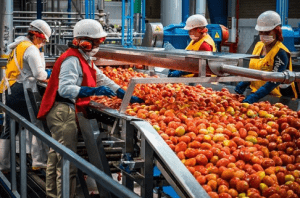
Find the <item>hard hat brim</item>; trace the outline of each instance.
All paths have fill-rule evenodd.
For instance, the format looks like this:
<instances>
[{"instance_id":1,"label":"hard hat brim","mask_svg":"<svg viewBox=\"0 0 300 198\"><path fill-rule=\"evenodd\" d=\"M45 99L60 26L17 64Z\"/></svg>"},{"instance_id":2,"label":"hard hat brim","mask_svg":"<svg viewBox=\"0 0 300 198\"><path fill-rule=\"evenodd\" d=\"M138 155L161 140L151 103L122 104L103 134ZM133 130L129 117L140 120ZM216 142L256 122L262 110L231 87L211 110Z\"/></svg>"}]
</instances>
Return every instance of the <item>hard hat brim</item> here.
<instances>
[{"instance_id":1,"label":"hard hat brim","mask_svg":"<svg viewBox=\"0 0 300 198\"><path fill-rule=\"evenodd\" d=\"M185 26L183 29L185 30L189 30L193 29L193 28Z\"/></svg>"},{"instance_id":2,"label":"hard hat brim","mask_svg":"<svg viewBox=\"0 0 300 198\"><path fill-rule=\"evenodd\" d=\"M272 26L261 26L257 25L255 26L255 30L260 31L270 31L274 29L278 26L281 25L280 23Z\"/></svg>"}]
</instances>

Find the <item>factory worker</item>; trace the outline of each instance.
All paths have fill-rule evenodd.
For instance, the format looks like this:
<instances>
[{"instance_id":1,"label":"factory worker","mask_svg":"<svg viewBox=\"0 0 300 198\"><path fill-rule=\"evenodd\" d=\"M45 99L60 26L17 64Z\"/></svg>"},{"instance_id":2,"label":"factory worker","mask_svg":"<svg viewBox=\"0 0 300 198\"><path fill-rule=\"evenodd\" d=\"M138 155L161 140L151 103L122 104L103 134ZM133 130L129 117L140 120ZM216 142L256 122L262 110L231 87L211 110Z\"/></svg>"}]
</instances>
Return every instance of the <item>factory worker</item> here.
<instances>
[{"instance_id":1,"label":"factory worker","mask_svg":"<svg viewBox=\"0 0 300 198\"><path fill-rule=\"evenodd\" d=\"M187 47L186 46L186 50L201 51L208 51L215 52L216 50L215 44L213 40L209 34L208 33L207 34L208 30L206 27L208 23L206 19L203 15L197 14L189 17L186 22L186 27L185 25L184 29L189 31L189 35L191 39L191 41ZM188 76L193 76L195 75L188 72L187 72L175 70L169 70L168 77L176 77L185 76L190 77Z\"/></svg>"},{"instance_id":2,"label":"factory worker","mask_svg":"<svg viewBox=\"0 0 300 198\"><path fill-rule=\"evenodd\" d=\"M33 91L37 91L36 84L36 80L45 80L50 76L51 70L45 70L45 60L43 54L38 50L48 42L51 35L51 28L44 20L35 20L30 23L28 30L27 36L22 36L15 39L15 42L11 43L8 47L10 51L8 58L5 74L0 84L0 90L2 102L28 120L35 124L36 118L33 113L26 89L30 87ZM0 136L0 170L5 170L10 168L10 120L8 115L5 115L5 124L4 129ZM46 151L46 157L38 154L31 151L33 162L33 166L38 166L46 167L47 155ZM42 148L40 149L37 141L33 144L39 148L30 148L35 152L39 152ZM17 126L17 132L18 130L18 124Z\"/></svg>"},{"instance_id":3,"label":"factory worker","mask_svg":"<svg viewBox=\"0 0 300 198\"><path fill-rule=\"evenodd\" d=\"M85 19L76 23L73 31L74 37L71 47L58 58L56 62L41 103L38 118L43 119L45 118L53 138L76 153L77 137L77 131L76 116L75 112L84 112L90 101L90 96L97 95L104 95L109 97L117 95L120 99L124 97L125 91L106 76L93 63L92 58L99 50L99 46L105 39L107 34L103 29L100 23L92 19ZM50 197L61 197L61 186L62 156L51 148L49 150L46 174L46 194ZM70 197L75 197L76 179L76 168L71 162L70 169ZM139 102L145 102L138 97L132 96L131 103Z\"/></svg>"},{"instance_id":4,"label":"factory worker","mask_svg":"<svg viewBox=\"0 0 300 198\"><path fill-rule=\"evenodd\" d=\"M282 72L287 69L292 70L292 64L291 55L288 49L282 43L283 39L281 27L281 19L278 13L271 11L266 11L259 16L257 20L256 30L259 31L260 41L256 44L252 54L260 56L260 59L251 59L249 66L249 68L258 70L267 71ZM240 94L243 94L246 88L250 86L252 93L245 98L243 102L252 103L256 102L260 99L269 94L274 96L281 97L282 95L291 97L298 98L294 83L280 85L280 82L252 81L254 82L241 82L236 86L235 91Z\"/></svg>"}]
</instances>

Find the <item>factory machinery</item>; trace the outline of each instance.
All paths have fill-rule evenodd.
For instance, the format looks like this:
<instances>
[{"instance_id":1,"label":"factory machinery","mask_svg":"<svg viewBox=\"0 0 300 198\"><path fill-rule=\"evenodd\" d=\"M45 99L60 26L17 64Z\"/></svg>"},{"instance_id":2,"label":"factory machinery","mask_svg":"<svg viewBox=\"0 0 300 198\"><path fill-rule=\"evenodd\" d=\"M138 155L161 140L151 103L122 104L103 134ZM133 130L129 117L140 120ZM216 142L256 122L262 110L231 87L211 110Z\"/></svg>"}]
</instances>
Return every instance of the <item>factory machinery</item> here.
<instances>
[{"instance_id":1,"label":"factory machinery","mask_svg":"<svg viewBox=\"0 0 300 198\"><path fill-rule=\"evenodd\" d=\"M141 190L140 197L153 197L154 190L161 197L209 197L205 191L199 184L194 177L160 136L150 123L136 117L126 115L125 112L136 84L163 83L199 83L217 90L221 90L225 85L220 82L229 82L252 81L257 79L277 81L283 83L300 82L300 74L296 72L267 72L249 69L242 67L244 59L257 58L253 55L210 52L200 52L180 50L167 50L163 48L140 47L132 48L127 48L110 45L103 45L95 57L99 57L117 61L118 63L143 65L160 67L170 69L179 69L190 72L199 73L199 77L187 78L133 78L131 80L119 111L112 109L93 101L90 104L88 110L88 119L79 114L78 119L84 143L80 145L86 148L89 161L95 166L111 177L111 173L122 172L122 184L129 189L133 191L135 184L139 185ZM268 96L262 100L268 100L274 103L281 102L287 105L294 110L299 110L299 101L285 98L277 98ZM100 182L96 184L99 192L100 197L115 197L115 195L104 189ZM47 84L43 82L38 82L41 95ZM39 98L32 97L37 112ZM67 46L58 46L62 50L67 49ZM216 77L208 77L210 73L218 76ZM218 82L219 84L209 84L213 82ZM48 64L54 63L51 60ZM83 189L85 185L81 183ZM84 195L88 197L87 193Z\"/></svg>"}]
</instances>

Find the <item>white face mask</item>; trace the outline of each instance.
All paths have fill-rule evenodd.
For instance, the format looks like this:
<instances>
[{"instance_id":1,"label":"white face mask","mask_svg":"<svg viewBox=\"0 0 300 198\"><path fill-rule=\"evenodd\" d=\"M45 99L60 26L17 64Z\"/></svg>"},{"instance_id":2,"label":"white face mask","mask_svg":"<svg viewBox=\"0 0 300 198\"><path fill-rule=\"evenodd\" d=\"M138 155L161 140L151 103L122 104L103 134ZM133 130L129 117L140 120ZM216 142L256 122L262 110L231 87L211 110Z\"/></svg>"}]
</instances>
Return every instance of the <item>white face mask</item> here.
<instances>
[{"instance_id":1,"label":"white face mask","mask_svg":"<svg viewBox=\"0 0 300 198\"><path fill-rule=\"evenodd\" d=\"M260 35L260 40L266 45L267 45L271 43L276 39L272 38L274 37L270 35Z\"/></svg>"},{"instance_id":2,"label":"white face mask","mask_svg":"<svg viewBox=\"0 0 300 198\"><path fill-rule=\"evenodd\" d=\"M99 52L99 47L95 48L93 48L90 52L86 52L86 55L90 57L93 57L96 53L97 55L98 50Z\"/></svg>"},{"instance_id":3,"label":"white face mask","mask_svg":"<svg viewBox=\"0 0 300 198\"><path fill-rule=\"evenodd\" d=\"M193 35L189 35L190 39L193 40L197 40L199 38Z\"/></svg>"}]
</instances>

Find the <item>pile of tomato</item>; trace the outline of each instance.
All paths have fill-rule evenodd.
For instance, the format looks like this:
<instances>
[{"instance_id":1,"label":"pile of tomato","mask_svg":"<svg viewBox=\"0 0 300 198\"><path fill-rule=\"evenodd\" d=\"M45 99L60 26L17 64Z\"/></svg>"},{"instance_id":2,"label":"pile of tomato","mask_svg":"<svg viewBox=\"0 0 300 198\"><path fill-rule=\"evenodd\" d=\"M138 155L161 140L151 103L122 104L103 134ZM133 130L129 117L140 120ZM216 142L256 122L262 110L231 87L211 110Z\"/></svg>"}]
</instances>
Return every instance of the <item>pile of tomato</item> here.
<instances>
[{"instance_id":1,"label":"pile of tomato","mask_svg":"<svg viewBox=\"0 0 300 198\"><path fill-rule=\"evenodd\" d=\"M135 103L128 106L126 111L128 115L135 116L147 120L157 131L182 162L194 176L211 197L248 197L252 198L259 197L277 198L282 197L298 197L300 193L300 118L300 113L292 110L280 103L272 105L267 101L251 104L241 102L245 96L230 93L225 87L220 91L215 91L210 88L205 88L200 85L192 86L179 83L175 84L141 84L136 86L134 94L146 102L141 104ZM134 77L150 77L142 73L129 69L107 67L101 70L110 78L126 90L130 79ZM122 100L115 97L110 98L102 96L93 99L115 109L119 108Z\"/></svg>"}]
</instances>

